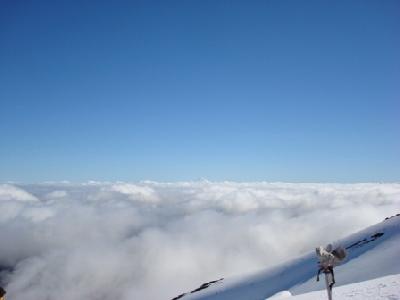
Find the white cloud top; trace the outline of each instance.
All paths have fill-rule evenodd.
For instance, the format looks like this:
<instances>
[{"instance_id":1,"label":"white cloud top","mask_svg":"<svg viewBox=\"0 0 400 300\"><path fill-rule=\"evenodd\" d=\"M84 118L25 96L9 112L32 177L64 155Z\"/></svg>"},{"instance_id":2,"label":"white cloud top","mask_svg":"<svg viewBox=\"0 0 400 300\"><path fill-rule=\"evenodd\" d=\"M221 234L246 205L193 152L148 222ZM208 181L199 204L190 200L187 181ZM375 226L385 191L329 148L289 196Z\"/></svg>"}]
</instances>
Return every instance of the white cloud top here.
<instances>
[{"instance_id":1,"label":"white cloud top","mask_svg":"<svg viewBox=\"0 0 400 300\"><path fill-rule=\"evenodd\" d=\"M324 244L367 226L381 221L384 217L398 213L400 201L400 184L318 184L201 182L164 183L149 182L131 183L93 183L88 184L52 183L33 185L0 185L0 236L2 243L0 250L1 281L7 288L10 298L31 300L44 299L64 300L77 299L167 299L198 286L201 282L251 271L273 265L311 250L317 245Z\"/></svg>"},{"instance_id":2,"label":"white cloud top","mask_svg":"<svg viewBox=\"0 0 400 300\"><path fill-rule=\"evenodd\" d=\"M10 184L0 184L0 201L37 201L37 198L31 194L22 189Z\"/></svg>"}]
</instances>

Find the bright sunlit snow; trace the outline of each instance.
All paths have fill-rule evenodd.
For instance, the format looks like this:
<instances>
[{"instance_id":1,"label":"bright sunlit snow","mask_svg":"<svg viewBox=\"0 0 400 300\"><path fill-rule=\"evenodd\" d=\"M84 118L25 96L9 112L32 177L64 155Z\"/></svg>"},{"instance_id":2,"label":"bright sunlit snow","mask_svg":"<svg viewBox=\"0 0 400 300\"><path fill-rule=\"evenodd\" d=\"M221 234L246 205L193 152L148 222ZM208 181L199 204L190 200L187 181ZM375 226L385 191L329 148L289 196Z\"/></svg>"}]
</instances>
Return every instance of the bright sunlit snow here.
<instances>
[{"instance_id":1,"label":"bright sunlit snow","mask_svg":"<svg viewBox=\"0 0 400 300\"><path fill-rule=\"evenodd\" d=\"M376 279L358 283L355 283L339 287L333 290L333 299L338 300L395 300L400 299L400 274L382 277ZM327 298L326 291L317 291L291 297L287 294L280 297L269 298L276 300L280 299L295 300L326 300Z\"/></svg>"}]
</instances>

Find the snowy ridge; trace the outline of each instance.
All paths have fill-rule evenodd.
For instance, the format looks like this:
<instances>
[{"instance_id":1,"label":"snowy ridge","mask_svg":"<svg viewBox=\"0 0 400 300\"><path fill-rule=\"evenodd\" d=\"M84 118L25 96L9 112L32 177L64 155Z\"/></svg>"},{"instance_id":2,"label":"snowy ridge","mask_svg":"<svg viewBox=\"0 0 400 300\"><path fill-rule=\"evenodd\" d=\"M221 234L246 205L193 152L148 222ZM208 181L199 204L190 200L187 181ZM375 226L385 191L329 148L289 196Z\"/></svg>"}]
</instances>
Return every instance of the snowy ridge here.
<instances>
[{"instance_id":1,"label":"snowy ridge","mask_svg":"<svg viewBox=\"0 0 400 300\"><path fill-rule=\"evenodd\" d=\"M209 282L201 288L180 295L174 299L192 300L196 299L219 300L263 300L279 292L288 290L295 295L323 289L323 280L317 283L315 279L318 264L313 250L308 254L275 267L250 275ZM400 217L396 215L350 236L335 242L333 246L342 245L347 249L348 255L343 264L335 268L337 286L358 282L400 273L400 264L395 262L400 261Z\"/></svg>"}]
</instances>

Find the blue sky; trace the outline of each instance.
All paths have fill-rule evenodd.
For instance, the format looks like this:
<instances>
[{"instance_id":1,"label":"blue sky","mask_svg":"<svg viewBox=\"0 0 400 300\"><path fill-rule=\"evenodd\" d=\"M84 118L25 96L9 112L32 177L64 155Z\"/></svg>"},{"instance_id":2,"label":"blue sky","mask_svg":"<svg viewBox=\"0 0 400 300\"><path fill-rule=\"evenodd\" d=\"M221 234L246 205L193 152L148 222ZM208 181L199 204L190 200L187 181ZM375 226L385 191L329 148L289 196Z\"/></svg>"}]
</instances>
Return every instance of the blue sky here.
<instances>
[{"instance_id":1,"label":"blue sky","mask_svg":"<svg viewBox=\"0 0 400 300\"><path fill-rule=\"evenodd\" d=\"M126 1L9 1L0 3L0 146L0 181L37 182L47 180L154 180L165 181L192 180L203 177L211 180L321 182L397 181L400 177L400 117L400 1Z\"/></svg>"}]
</instances>

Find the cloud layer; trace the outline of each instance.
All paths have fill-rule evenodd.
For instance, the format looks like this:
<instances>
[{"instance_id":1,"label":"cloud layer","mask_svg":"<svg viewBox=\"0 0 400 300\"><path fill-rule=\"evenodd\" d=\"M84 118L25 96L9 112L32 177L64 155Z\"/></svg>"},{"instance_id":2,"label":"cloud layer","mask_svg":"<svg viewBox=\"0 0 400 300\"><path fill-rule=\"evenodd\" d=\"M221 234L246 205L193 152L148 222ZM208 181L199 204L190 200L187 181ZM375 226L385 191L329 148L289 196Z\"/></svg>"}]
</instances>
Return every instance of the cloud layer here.
<instances>
[{"instance_id":1,"label":"cloud layer","mask_svg":"<svg viewBox=\"0 0 400 300\"><path fill-rule=\"evenodd\" d=\"M248 272L273 265L311 250L317 245L324 244L382 220L387 216L398 212L400 201L400 184L328 184L244 183L198 181L194 182L168 183L147 182L133 183L98 183L94 182L83 184L53 183L30 185L0 184L0 237L2 244L0 251L1 281L7 288L10 298L27 300L48 299L60 300L81 299L93 300L110 298L119 300L138 299L169 299L184 291L192 289L204 281Z\"/></svg>"}]
</instances>

